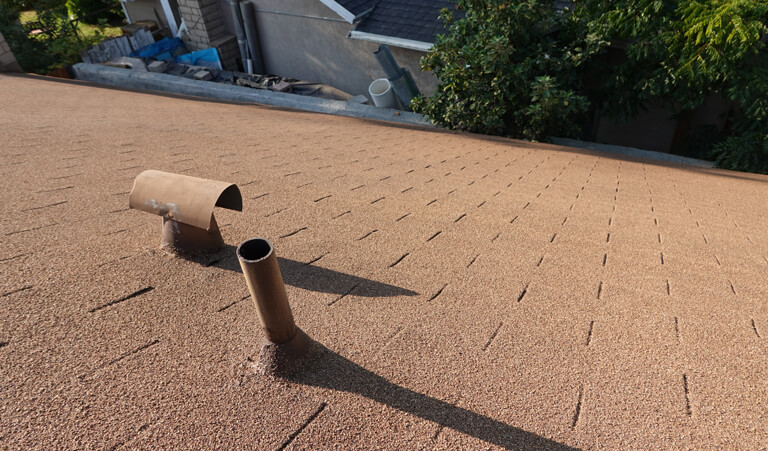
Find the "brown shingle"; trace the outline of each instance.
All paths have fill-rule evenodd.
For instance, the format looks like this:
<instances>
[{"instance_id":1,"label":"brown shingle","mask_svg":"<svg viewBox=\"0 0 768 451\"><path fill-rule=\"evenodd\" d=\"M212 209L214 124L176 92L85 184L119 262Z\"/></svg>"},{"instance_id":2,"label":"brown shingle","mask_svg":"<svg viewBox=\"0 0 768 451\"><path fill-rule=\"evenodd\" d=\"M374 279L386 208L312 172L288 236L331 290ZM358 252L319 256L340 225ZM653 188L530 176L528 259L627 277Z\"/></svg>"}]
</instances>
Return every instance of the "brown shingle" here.
<instances>
[{"instance_id":1,"label":"brown shingle","mask_svg":"<svg viewBox=\"0 0 768 451\"><path fill-rule=\"evenodd\" d=\"M660 448L759 447L767 442L766 366L768 238L767 177L626 159L560 147L255 106L237 105L115 90L39 78L0 75L4 107L0 108L2 228L0 254L0 440L9 447L146 447L363 448L564 448ZM150 168L239 183L245 201L244 212L216 211L228 249L198 262L176 258L159 250L159 218L126 209L134 176ZM327 349L311 370L286 382L252 375L246 360L256 357L262 337L232 246L257 235L274 241L297 324Z\"/></svg>"}]
</instances>

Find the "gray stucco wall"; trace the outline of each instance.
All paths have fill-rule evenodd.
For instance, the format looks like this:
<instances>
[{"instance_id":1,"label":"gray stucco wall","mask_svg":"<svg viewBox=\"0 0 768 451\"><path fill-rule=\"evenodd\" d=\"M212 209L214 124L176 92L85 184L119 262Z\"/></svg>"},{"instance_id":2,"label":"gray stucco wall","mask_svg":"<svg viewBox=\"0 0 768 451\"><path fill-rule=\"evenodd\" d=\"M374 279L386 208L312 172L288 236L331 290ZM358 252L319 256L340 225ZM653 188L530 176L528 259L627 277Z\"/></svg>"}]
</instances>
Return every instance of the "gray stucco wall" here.
<instances>
[{"instance_id":1,"label":"gray stucco wall","mask_svg":"<svg viewBox=\"0 0 768 451\"><path fill-rule=\"evenodd\" d=\"M0 72L21 72L22 69L17 62L14 55L11 50L5 39L1 32L0 34Z\"/></svg>"},{"instance_id":2,"label":"gray stucco wall","mask_svg":"<svg viewBox=\"0 0 768 451\"><path fill-rule=\"evenodd\" d=\"M669 152L675 132L677 121L672 118L672 112L666 109L649 107L647 111L641 112L638 117L623 123L616 123L604 117L599 118L597 125L596 141L600 143L632 147L660 152Z\"/></svg>"},{"instance_id":3,"label":"gray stucco wall","mask_svg":"<svg viewBox=\"0 0 768 451\"><path fill-rule=\"evenodd\" d=\"M374 79L386 76L372 53L379 47L376 43L350 39L345 36L354 27L340 18L318 0L251 0L254 7L258 32L267 72L283 76L328 84L353 95L363 94L368 95L367 87ZM409 69L422 93L429 94L434 90L437 80L431 72L422 72L419 68L419 60L424 54L420 52L389 46L400 65Z\"/></svg>"},{"instance_id":4,"label":"gray stucco wall","mask_svg":"<svg viewBox=\"0 0 768 451\"><path fill-rule=\"evenodd\" d=\"M685 119L680 117L679 111L669 107L662 108L649 106L635 118L623 123L616 123L604 117L600 118L597 123L595 140L599 143L633 147L661 152L669 152L674 150L676 144L681 144L687 135L698 132L699 127L708 126L714 126L717 130L722 131L726 124L727 112L737 106L715 95L711 95Z\"/></svg>"}]
</instances>

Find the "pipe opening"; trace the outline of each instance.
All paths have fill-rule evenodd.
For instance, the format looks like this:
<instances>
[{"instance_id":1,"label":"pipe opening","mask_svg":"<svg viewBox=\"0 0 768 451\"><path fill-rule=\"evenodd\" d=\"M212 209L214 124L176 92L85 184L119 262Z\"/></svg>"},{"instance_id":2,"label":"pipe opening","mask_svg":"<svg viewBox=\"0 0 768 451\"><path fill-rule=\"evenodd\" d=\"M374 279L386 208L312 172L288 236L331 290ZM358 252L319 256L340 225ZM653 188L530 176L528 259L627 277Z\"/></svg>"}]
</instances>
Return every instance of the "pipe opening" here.
<instances>
[{"instance_id":1,"label":"pipe opening","mask_svg":"<svg viewBox=\"0 0 768 451\"><path fill-rule=\"evenodd\" d=\"M386 79L378 79L371 83L369 88L371 94L375 95L379 95L381 96L386 95L391 88L390 82Z\"/></svg>"},{"instance_id":2,"label":"pipe opening","mask_svg":"<svg viewBox=\"0 0 768 451\"><path fill-rule=\"evenodd\" d=\"M229 209L238 211L242 211L242 197L239 188L234 184L227 187L220 195L216 202L215 206Z\"/></svg>"},{"instance_id":3,"label":"pipe opening","mask_svg":"<svg viewBox=\"0 0 768 451\"><path fill-rule=\"evenodd\" d=\"M238 258L248 262L254 262L265 259L272 253L273 249L272 245L268 240L260 238L254 238L243 242L238 246L237 251Z\"/></svg>"}]
</instances>

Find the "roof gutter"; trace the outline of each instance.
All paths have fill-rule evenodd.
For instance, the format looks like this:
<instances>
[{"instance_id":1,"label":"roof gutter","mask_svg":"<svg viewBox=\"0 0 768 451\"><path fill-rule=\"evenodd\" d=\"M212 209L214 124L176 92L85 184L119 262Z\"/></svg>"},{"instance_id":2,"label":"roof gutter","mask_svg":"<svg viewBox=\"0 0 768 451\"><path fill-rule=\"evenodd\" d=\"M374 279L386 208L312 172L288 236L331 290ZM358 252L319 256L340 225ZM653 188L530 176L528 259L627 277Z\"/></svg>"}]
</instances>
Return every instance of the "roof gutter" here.
<instances>
[{"instance_id":1,"label":"roof gutter","mask_svg":"<svg viewBox=\"0 0 768 451\"><path fill-rule=\"evenodd\" d=\"M323 4L329 8L346 21L352 25L357 17L352 13L348 10L335 1L331 0L320 0Z\"/></svg>"},{"instance_id":2,"label":"roof gutter","mask_svg":"<svg viewBox=\"0 0 768 451\"><path fill-rule=\"evenodd\" d=\"M433 43L400 38L352 30L347 35L348 38L361 40L403 48L424 52L430 51L434 45Z\"/></svg>"}]
</instances>

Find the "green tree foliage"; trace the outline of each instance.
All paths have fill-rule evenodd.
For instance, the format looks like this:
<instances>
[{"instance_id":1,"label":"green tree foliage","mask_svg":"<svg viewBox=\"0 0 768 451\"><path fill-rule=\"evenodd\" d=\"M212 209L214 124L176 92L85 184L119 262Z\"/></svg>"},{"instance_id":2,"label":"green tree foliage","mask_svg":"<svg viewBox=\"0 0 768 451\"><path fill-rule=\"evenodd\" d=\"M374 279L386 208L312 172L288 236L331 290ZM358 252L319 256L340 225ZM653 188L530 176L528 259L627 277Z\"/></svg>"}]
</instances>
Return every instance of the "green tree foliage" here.
<instances>
[{"instance_id":1,"label":"green tree foliage","mask_svg":"<svg viewBox=\"0 0 768 451\"><path fill-rule=\"evenodd\" d=\"M66 0L66 4L70 14L75 17L80 17L83 23L98 25L100 18L107 19L108 22L114 22L122 20L124 16L123 12L118 2L114 0Z\"/></svg>"},{"instance_id":2,"label":"green tree foliage","mask_svg":"<svg viewBox=\"0 0 768 451\"><path fill-rule=\"evenodd\" d=\"M445 36L439 36L432 51L421 61L424 69L433 70L440 80L436 92L428 99L418 98L413 109L430 117L434 122L451 128L531 139L545 139L549 136L577 136L588 108L619 122L635 117L648 103L659 104L685 115L714 95L731 101L734 106L723 131L711 135L722 137L718 142L708 142L710 155L722 168L768 172L768 0L575 0L573 11L556 12L552 1L540 0L458 0L457 7L466 14L458 19L445 10L441 16L450 29Z\"/></svg>"},{"instance_id":3,"label":"green tree foliage","mask_svg":"<svg viewBox=\"0 0 768 451\"><path fill-rule=\"evenodd\" d=\"M643 103L656 99L682 112L690 111L699 106L712 94L733 101L735 107L728 124L729 133L719 142L712 143L709 155L719 166L732 169L768 173L768 55L766 48L768 25L768 0L752 0L666 1L660 0L585 0L575 12L591 33L599 34L604 39L626 46L625 60L620 64L601 64L600 71L605 77L605 91L588 95L605 106L605 111L610 117L621 119L632 117Z\"/></svg>"},{"instance_id":4,"label":"green tree foliage","mask_svg":"<svg viewBox=\"0 0 768 451\"><path fill-rule=\"evenodd\" d=\"M417 98L413 105L414 110L428 116L436 123L452 128L490 134L504 134L530 139L544 139L552 135L575 135L579 133L579 124L590 103L578 93L583 65L604 44L590 38L570 20L568 14L556 13L550 1L532 0L503 1L459 0L456 5L467 14L457 20L449 10L443 10L441 17L449 27L448 35L437 37L434 49L422 60L423 69L434 71L440 82L435 94L429 98Z\"/></svg>"},{"instance_id":5,"label":"green tree foliage","mask_svg":"<svg viewBox=\"0 0 768 451\"><path fill-rule=\"evenodd\" d=\"M0 0L0 31L3 35L21 67L26 71L43 73L47 67L54 63L53 58L47 51L46 43L41 40L31 37L19 21L19 12Z\"/></svg>"},{"instance_id":6,"label":"green tree foliage","mask_svg":"<svg viewBox=\"0 0 768 451\"><path fill-rule=\"evenodd\" d=\"M30 10L34 9L34 1L30 0L3 0L2 5L9 9L17 11L23 11Z\"/></svg>"},{"instance_id":7,"label":"green tree foliage","mask_svg":"<svg viewBox=\"0 0 768 451\"><path fill-rule=\"evenodd\" d=\"M75 63L80 61L80 51L103 40L103 35L98 29L93 36L86 37L80 36L69 20L64 2L60 0L39 0L35 3L37 20L34 25L45 32L31 35L28 27L21 24L19 20L19 11L11 8L0 0L0 29L14 54L18 62L25 71L45 74L57 68ZM99 23L103 29L104 22Z\"/></svg>"}]
</instances>

